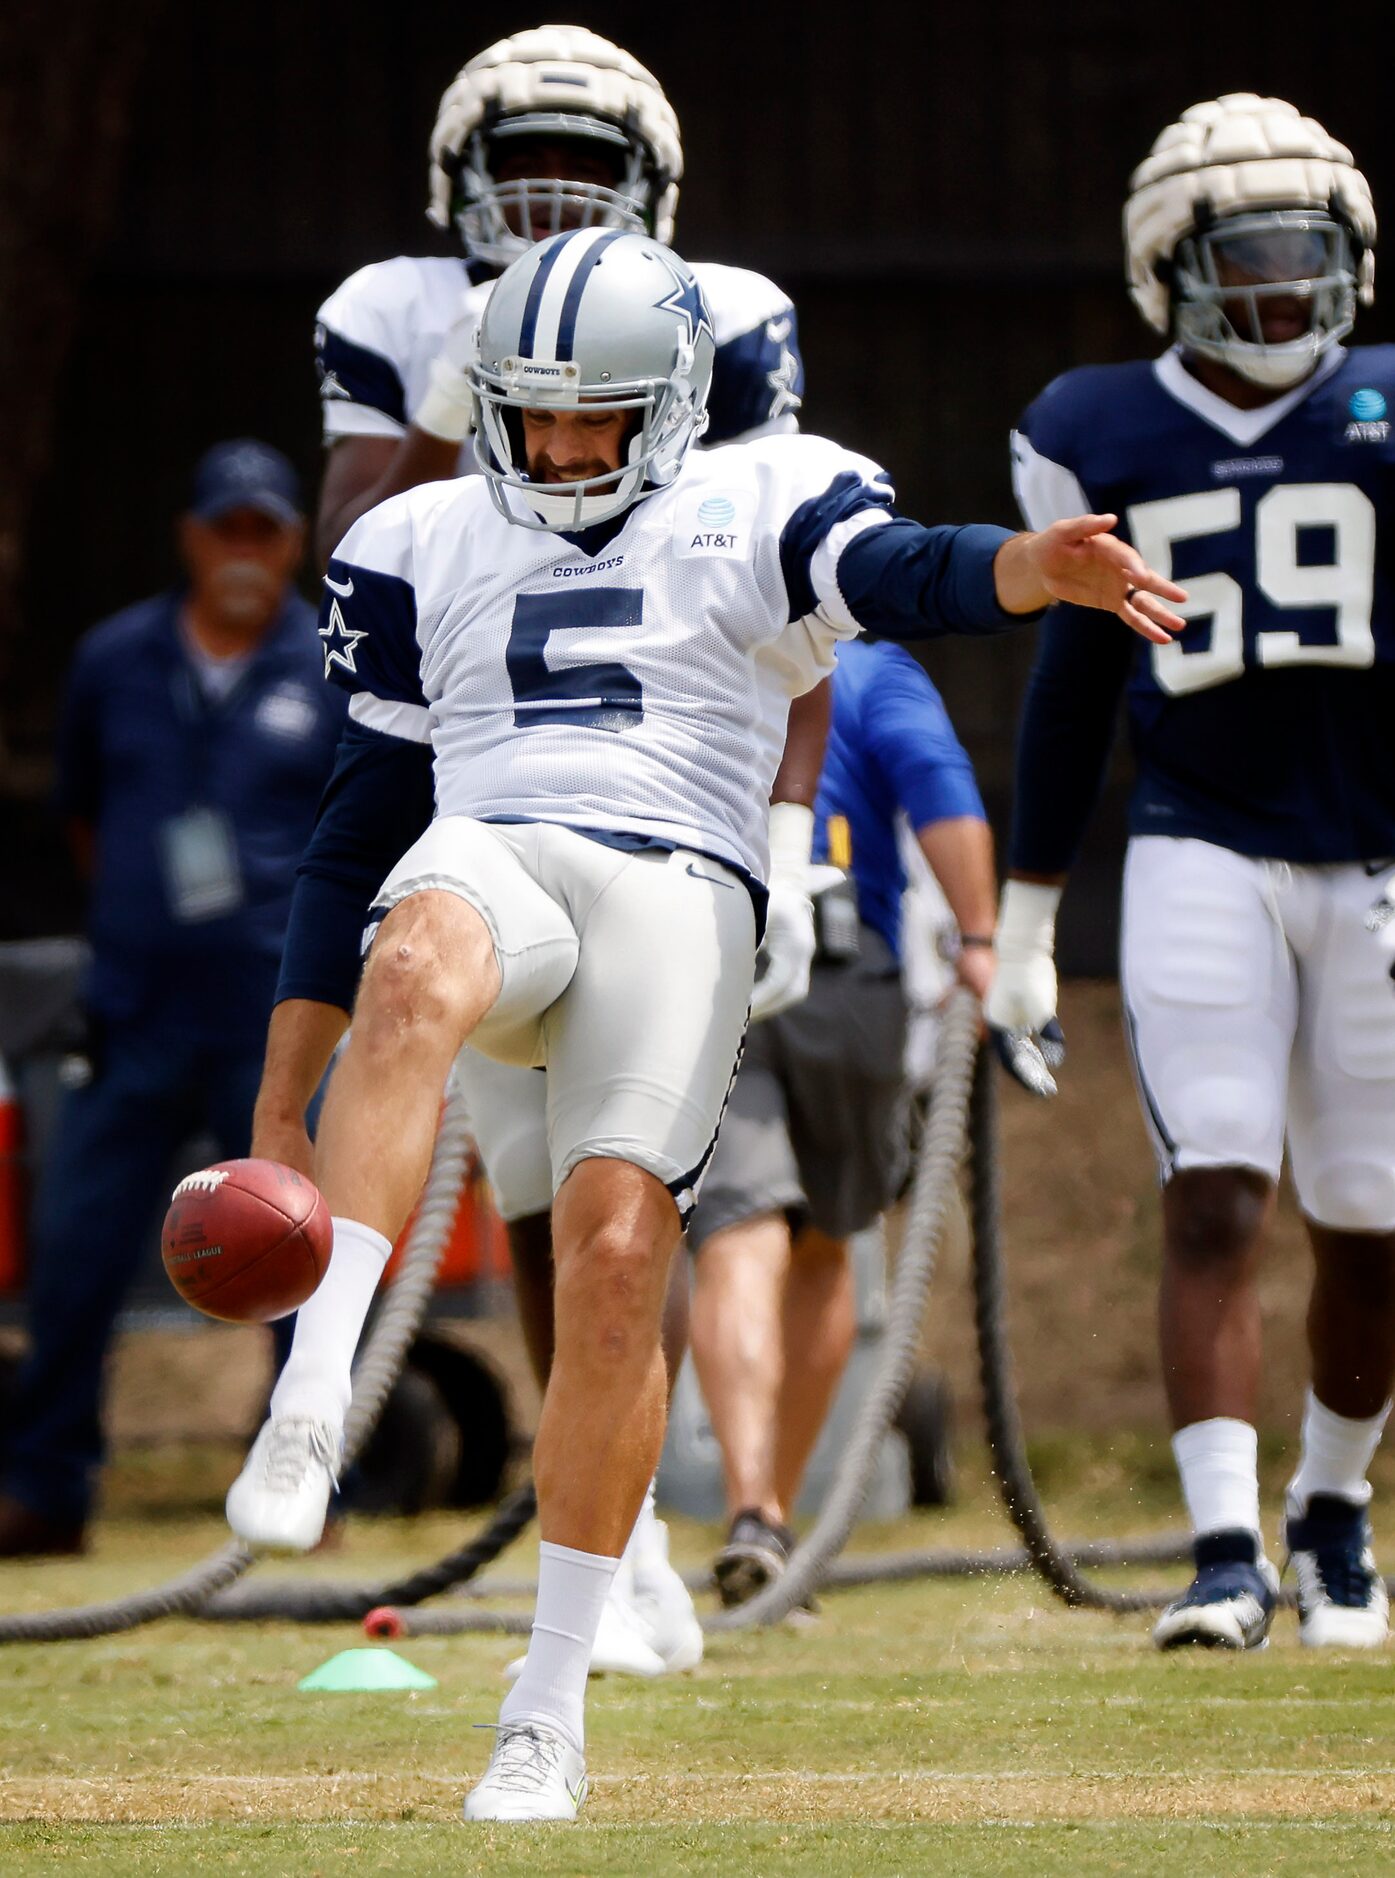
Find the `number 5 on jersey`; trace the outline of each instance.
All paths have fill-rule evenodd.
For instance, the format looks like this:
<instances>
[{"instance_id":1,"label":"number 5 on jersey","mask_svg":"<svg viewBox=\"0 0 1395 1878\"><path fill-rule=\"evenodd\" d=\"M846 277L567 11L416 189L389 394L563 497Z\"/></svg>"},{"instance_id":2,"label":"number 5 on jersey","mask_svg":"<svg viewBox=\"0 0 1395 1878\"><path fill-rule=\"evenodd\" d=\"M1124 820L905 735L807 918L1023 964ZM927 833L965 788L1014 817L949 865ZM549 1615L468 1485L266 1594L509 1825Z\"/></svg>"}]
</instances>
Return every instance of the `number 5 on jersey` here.
<instances>
[{"instance_id":1,"label":"number 5 on jersey","mask_svg":"<svg viewBox=\"0 0 1395 1878\"><path fill-rule=\"evenodd\" d=\"M643 715L643 694L639 678L623 663L592 660L556 666L547 662L548 641L563 630L635 629L643 622L643 590L624 588L568 589L554 593L517 595L505 658L514 697L514 725L523 729L561 723L613 731L629 730Z\"/></svg>"},{"instance_id":2,"label":"number 5 on jersey","mask_svg":"<svg viewBox=\"0 0 1395 1878\"><path fill-rule=\"evenodd\" d=\"M1353 483L1275 485L1258 501L1255 516L1255 576L1258 589L1275 608L1331 609L1335 615L1335 639L1306 641L1298 631L1271 628L1254 632L1254 658L1260 666L1313 665L1365 668L1375 663L1375 643L1372 628L1376 532L1375 508L1368 496ZM1210 644L1190 650L1186 639L1153 648L1153 673L1161 690L1179 696L1238 678L1245 666L1244 587L1228 573L1186 575L1190 599L1178 610L1190 618L1211 617ZM1179 541L1236 530L1243 523L1240 491L1233 487L1135 505L1127 513L1132 542L1150 566L1171 577L1173 545ZM1299 559L1301 534L1315 529L1330 533L1331 553L1315 565Z\"/></svg>"}]
</instances>

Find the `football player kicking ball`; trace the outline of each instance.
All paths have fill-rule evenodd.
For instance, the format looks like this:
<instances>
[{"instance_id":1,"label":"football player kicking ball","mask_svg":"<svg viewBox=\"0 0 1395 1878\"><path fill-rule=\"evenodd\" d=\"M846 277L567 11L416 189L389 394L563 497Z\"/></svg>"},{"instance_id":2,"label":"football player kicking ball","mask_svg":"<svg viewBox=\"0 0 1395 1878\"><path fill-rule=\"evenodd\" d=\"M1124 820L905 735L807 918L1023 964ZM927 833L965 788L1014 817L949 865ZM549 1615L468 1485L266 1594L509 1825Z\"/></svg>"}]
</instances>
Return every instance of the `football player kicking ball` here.
<instances>
[{"instance_id":1,"label":"football player kicking ball","mask_svg":"<svg viewBox=\"0 0 1395 1878\"><path fill-rule=\"evenodd\" d=\"M467 1819L573 1820L584 1797L583 1705L593 1634L662 1443L666 1388L659 1324L670 1263L711 1150L745 1029L765 893L767 804L790 699L828 673L835 643L867 626L893 638L1007 629L1059 597L1116 612L1149 640L1168 641L1184 593L1108 532L1112 517L1081 516L1029 535L982 527L927 529L892 512L890 484L877 466L819 438L781 437L699 453L715 345L704 299L687 265L647 235L585 229L550 237L506 270L484 310L471 386L479 403L481 476L434 484L392 499L354 525L328 568L321 631L332 676L350 689L352 722L378 737L433 746L437 818L385 880L348 1042L328 1089L316 1151L316 1176L337 1223L330 1273L296 1323L294 1413L332 1456L341 1439L351 1360L376 1279L424 1179L446 1074L466 1037L500 1061L547 1067L547 1122L554 1191L555 1351L534 1450L541 1540L536 1616L523 1671L506 1697L489 1770L464 1804ZM325 1509L324 1478L259 1478L260 1504L312 1542ZM360 810L371 833L375 789Z\"/></svg>"},{"instance_id":2,"label":"football player kicking ball","mask_svg":"<svg viewBox=\"0 0 1395 1878\"><path fill-rule=\"evenodd\" d=\"M1163 134L1133 178L1125 218L1131 291L1146 319L1174 342L1155 362L1068 372L1031 406L1013 443L1018 498L1034 528L1085 506L1117 507L1140 554L1188 583L1193 631L1133 662L1070 606L1057 610L1044 632L1021 731L1012 868L999 913L1000 972L987 1005L991 1022L1039 1032L1055 1017L1052 929L1059 894L1104 771L1119 695L1126 690L1138 771L1123 897L1121 976L1128 1037L1163 1180L1162 1362L1181 1480L1195 1535L1195 1582L1157 1621L1157 1644L1256 1648L1269 1633L1279 1582L1261 1540L1254 1418L1261 1356L1256 1271L1286 1138L1315 1263L1308 1323L1312 1368L1297 1469L1288 1487L1282 1541L1295 1569L1302 1640L1310 1645L1376 1646L1387 1637L1387 1599L1369 1549L1367 1469L1384 1426L1395 1363L1395 998L1367 907L1395 866L1395 600L1379 548L1395 481L1387 399L1395 397L1395 348L1341 348L1359 300L1370 301L1375 213L1349 151L1285 102L1240 93L1192 108Z\"/></svg>"},{"instance_id":3,"label":"football player kicking ball","mask_svg":"<svg viewBox=\"0 0 1395 1878\"><path fill-rule=\"evenodd\" d=\"M460 239L462 256L397 257L358 269L320 308L315 329L327 455L316 530L323 562L354 520L392 493L473 470L473 401L465 371L478 322L498 274L534 242L570 226L634 228L671 241L683 164L679 125L658 80L623 49L581 27L544 26L501 40L470 60L446 90L431 137L430 218ZM468 1050L455 1071L496 1203L507 1225L523 1334L541 1388L552 1354L551 1167L547 1147L545 1078ZM380 823L387 858L361 883L360 908L349 908L338 857L322 855L328 830L302 871L277 1023L313 1031L323 1063L342 1029L357 977L362 913L387 868L431 819L430 774L402 778L382 752L354 752L356 764L382 763L384 799L403 810L396 839L390 815ZM794 306L780 287L748 269L694 264L712 318L716 342L706 446L795 430L803 379ZM799 700L772 793L772 898L754 1018L798 1000L807 988L814 941L808 862L829 700L823 691ZM697 1664L703 1641L689 1594L671 1565L651 1494L647 1495L598 1631L594 1669L651 1676ZM267 1077L258 1106L256 1153L308 1166L303 1089ZM687 1271L678 1259L664 1328L669 1374L675 1377L686 1339Z\"/></svg>"}]
</instances>

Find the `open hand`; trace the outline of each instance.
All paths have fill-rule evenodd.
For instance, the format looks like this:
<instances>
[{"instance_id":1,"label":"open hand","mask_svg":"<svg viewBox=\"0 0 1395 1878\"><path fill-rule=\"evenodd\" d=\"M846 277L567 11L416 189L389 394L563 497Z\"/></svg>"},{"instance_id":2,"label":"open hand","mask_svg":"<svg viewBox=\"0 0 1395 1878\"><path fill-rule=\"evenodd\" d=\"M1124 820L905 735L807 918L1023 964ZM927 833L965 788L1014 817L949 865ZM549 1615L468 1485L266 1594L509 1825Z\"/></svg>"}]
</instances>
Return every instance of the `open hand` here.
<instances>
[{"instance_id":1,"label":"open hand","mask_svg":"<svg viewBox=\"0 0 1395 1878\"><path fill-rule=\"evenodd\" d=\"M1064 519L1028 539L1027 554L1043 587L1052 599L1114 612L1135 632L1154 643L1167 644L1187 623L1164 602L1183 603L1188 597L1185 589L1151 569L1136 549L1113 533L1118 516L1104 513Z\"/></svg>"},{"instance_id":2,"label":"open hand","mask_svg":"<svg viewBox=\"0 0 1395 1878\"><path fill-rule=\"evenodd\" d=\"M1188 597L1185 589L1151 569L1134 548L1114 534L1118 517L1104 514L1066 518L1039 532L1013 535L998 551L994 561L994 583L999 603L1010 613L1032 613L1057 600L1116 613L1136 633L1153 643L1168 644L1187 622L1165 602L1183 603Z\"/></svg>"}]
</instances>

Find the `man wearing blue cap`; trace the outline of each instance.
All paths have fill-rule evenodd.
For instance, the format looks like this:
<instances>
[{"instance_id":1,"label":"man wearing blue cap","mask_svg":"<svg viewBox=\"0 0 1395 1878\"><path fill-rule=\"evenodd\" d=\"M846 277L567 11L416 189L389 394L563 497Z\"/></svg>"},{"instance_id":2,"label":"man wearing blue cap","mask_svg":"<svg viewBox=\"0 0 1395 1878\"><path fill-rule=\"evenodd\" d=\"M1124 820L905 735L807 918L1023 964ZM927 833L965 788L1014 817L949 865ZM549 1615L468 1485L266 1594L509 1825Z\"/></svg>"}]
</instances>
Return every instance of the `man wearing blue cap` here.
<instances>
[{"instance_id":1,"label":"man wearing blue cap","mask_svg":"<svg viewBox=\"0 0 1395 1878\"><path fill-rule=\"evenodd\" d=\"M164 1177L177 1147L196 1130L214 1134L222 1156L245 1155L296 865L313 823L344 718L342 694L325 684L314 610L292 588L305 541L299 482L289 460L266 444L245 438L214 445L196 466L190 505L177 526L183 583L106 619L80 641L68 677L57 747L58 802L89 889L91 1078L66 1096L36 1201L28 1298L31 1350L18 1381L0 1464L0 1557L81 1550L100 1461L102 1367L116 1317L164 1199Z\"/></svg>"}]
</instances>

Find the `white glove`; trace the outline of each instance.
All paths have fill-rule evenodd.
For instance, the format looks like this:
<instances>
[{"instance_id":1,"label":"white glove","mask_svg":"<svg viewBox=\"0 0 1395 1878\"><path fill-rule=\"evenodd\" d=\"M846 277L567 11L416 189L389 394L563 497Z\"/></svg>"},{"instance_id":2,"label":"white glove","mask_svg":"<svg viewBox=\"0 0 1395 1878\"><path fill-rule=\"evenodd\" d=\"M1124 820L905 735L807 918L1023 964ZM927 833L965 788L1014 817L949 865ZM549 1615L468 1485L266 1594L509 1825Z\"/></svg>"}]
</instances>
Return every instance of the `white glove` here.
<instances>
[{"instance_id":1,"label":"white glove","mask_svg":"<svg viewBox=\"0 0 1395 1878\"><path fill-rule=\"evenodd\" d=\"M760 954L765 969L753 988L750 1021L758 1022L801 1001L808 994L811 968L816 949L810 858L814 823L813 810L800 804L780 803L771 806L769 821L771 864L767 918Z\"/></svg>"},{"instance_id":2,"label":"white glove","mask_svg":"<svg viewBox=\"0 0 1395 1878\"><path fill-rule=\"evenodd\" d=\"M461 444L475 425L475 401L467 373L475 353L479 316L473 308L467 308L460 313L447 331L440 349L432 362L428 387L410 420L415 427L443 441Z\"/></svg>"},{"instance_id":3,"label":"white glove","mask_svg":"<svg viewBox=\"0 0 1395 1878\"><path fill-rule=\"evenodd\" d=\"M1034 1094L1055 1095L1057 1086L1050 1072L1064 1060L1064 1040L1057 1017L1058 984L1054 960L1054 924L1062 890L1055 887L1009 879L1002 891L996 935L997 971L983 1009L1000 1058L1011 1074Z\"/></svg>"}]
</instances>

